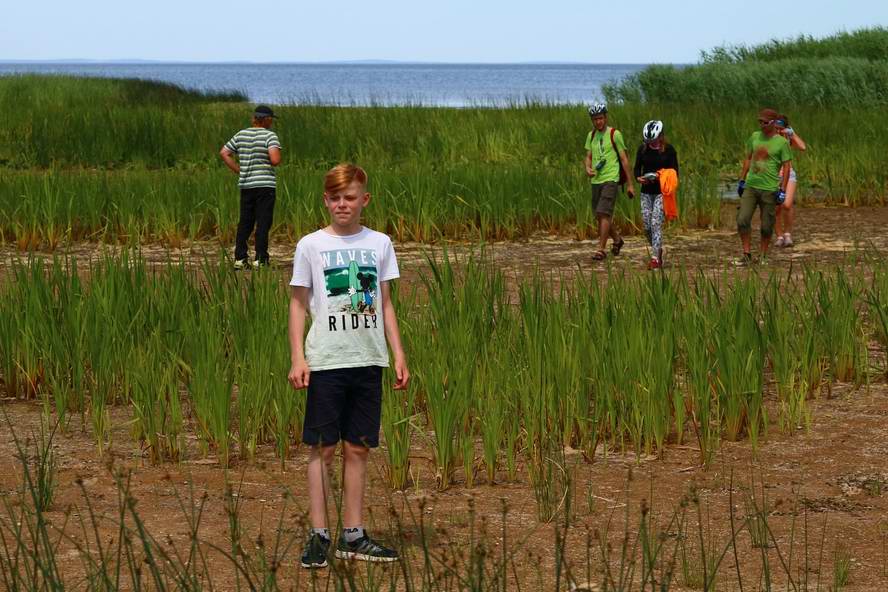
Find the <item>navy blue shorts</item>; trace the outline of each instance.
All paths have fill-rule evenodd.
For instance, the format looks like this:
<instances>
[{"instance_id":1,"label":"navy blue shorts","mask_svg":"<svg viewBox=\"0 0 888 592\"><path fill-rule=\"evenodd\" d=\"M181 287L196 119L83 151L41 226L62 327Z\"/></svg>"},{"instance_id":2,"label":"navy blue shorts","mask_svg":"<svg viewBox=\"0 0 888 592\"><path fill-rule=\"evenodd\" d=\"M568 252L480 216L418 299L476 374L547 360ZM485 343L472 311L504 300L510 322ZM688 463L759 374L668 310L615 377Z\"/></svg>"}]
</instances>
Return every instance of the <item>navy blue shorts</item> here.
<instances>
[{"instance_id":1,"label":"navy blue shorts","mask_svg":"<svg viewBox=\"0 0 888 592\"><path fill-rule=\"evenodd\" d=\"M383 368L378 366L361 367L314 371L310 375L303 429L303 443L313 446L332 446L343 440L353 444L370 448L378 447L381 415Z\"/></svg>"}]
</instances>

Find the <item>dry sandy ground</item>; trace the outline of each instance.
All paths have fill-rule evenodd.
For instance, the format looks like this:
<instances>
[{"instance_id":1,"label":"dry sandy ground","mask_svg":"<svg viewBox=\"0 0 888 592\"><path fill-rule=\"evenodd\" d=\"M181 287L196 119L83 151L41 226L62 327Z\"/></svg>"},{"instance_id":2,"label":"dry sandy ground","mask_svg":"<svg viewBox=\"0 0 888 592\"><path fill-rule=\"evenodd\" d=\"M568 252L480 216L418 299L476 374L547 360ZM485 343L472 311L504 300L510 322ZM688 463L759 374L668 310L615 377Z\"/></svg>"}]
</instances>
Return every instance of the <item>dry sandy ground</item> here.
<instances>
[{"instance_id":1,"label":"dry sandy ground","mask_svg":"<svg viewBox=\"0 0 888 592\"><path fill-rule=\"evenodd\" d=\"M626 244L620 257L610 257L604 263L591 260L598 241L578 241L566 237L539 234L526 241L485 243L453 241L436 244L402 243L395 245L403 277L409 281L426 266L426 256L438 257L445 249L454 258L480 254L508 273L521 275L537 268L570 276L578 272L617 270L632 273L644 271L650 254L644 236L634 234L626 237ZM793 247L788 249L771 248L766 269L779 269L843 261L855 253L888 254L888 207L861 207L857 208L806 208L798 210ZM733 226L735 211L734 206L724 206L720 228L711 230L668 228L664 240L666 266L673 269L724 270L740 252L740 244ZM172 250L160 245L144 245L141 253L147 261L162 265L171 260L196 265L205 259L215 261L223 251L230 253L230 245L221 245L212 241L203 241ZM56 253L61 256L66 253L82 260L121 250L120 246L79 243ZM285 273L290 268L295 245L272 239L270 251L273 266ZM26 258L28 254L17 251L13 245L0 246L0 265L5 265L13 258ZM758 255L757 226L753 221L753 253ZM37 252L32 255L48 257L52 254Z\"/></svg>"}]
</instances>

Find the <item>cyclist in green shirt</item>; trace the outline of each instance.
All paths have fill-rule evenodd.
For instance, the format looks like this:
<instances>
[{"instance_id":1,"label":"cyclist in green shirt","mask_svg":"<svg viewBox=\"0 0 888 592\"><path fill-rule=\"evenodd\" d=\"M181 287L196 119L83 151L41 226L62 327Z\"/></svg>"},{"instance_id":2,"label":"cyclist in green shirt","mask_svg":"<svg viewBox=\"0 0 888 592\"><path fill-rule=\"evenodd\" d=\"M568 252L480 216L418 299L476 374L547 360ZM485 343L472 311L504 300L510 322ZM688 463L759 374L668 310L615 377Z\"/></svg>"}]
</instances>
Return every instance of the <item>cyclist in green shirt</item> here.
<instances>
[{"instance_id":1,"label":"cyclist in green shirt","mask_svg":"<svg viewBox=\"0 0 888 592\"><path fill-rule=\"evenodd\" d=\"M585 146L586 151L585 164L586 174L591 178L592 196L598 224L599 248L593 255L593 260L604 260L606 256L605 250L608 237L613 239L611 251L613 255L618 255L624 243L612 220L621 178L621 169L625 176L627 185L626 192L630 199L635 195L633 179L623 137L620 131L608 126L607 107L603 102L590 106L589 113L595 128L587 135Z\"/></svg>"}]
</instances>

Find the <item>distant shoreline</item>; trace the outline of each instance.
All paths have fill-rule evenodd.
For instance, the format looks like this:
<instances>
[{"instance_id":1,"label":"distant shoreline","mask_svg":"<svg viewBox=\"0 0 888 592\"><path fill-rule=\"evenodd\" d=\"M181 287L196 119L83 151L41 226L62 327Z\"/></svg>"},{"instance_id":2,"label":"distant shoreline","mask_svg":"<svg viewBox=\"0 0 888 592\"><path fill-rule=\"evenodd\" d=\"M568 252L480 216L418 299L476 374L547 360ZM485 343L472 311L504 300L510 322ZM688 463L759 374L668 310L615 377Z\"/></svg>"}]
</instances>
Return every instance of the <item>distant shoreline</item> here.
<instances>
[{"instance_id":1,"label":"distant shoreline","mask_svg":"<svg viewBox=\"0 0 888 592\"><path fill-rule=\"evenodd\" d=\"M453 107L506 105L532 103L578 104L603 99L603 85L615 82L644 69L645 65L550 63L518 64L383 62L377 61L318 63L258 63L118 61L114 62L70 61L61 62L39 61L0 62L0 79L10 76L47 75L152 80L200 91L235 91L248 96L250 101L273 104L375 105L386 106L404 105Z\"/></svg>"},{"instance_id":2,"label":"distant shoreline","mask_svg":"<svg viewBox=\"0 0 888 592\"><path fill-rule=\"evenodd\" d=\"M597 63L591 62L532 61L522 62L452 62L418 61L361 60L347 61L309 61L305 62L295 61L264 62L244 61L164 61L142 60L99 60L58 59L54 60L0 60L0 65L60 65L75 66L79 65L96 66L106 65L127 66L161 66L166 65L177 66L190 65L213 66L334 66L444 66L475 67L494 66L498 67L519 66L525 67L530 66L634 67L644 67L653 63L617 62ZM679 63L670 63L666 65L685 66L691 64Z\"/></svg>"}]
</instances>

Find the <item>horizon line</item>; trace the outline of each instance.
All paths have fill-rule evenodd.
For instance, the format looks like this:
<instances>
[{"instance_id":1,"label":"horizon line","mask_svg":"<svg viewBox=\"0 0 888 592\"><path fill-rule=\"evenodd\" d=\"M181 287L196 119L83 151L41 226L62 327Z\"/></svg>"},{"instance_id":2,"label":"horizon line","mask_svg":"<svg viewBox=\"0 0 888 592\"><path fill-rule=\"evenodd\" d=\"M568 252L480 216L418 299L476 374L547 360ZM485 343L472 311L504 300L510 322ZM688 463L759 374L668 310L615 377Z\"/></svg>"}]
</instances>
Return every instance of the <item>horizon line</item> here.
<instances>
[{"instance_id":1,"label":"horizon line","mask_svg":"<svg viewBox=\"0 0 888 592\"><path fill-rule=\"evenodd\" d=\"M184 60L160 60L135 58L117 59L83 59L79 58L39 59L0 59L0 64L8 65L25 64L68 64L75 65L82 64L163 65L270 65L566 65L589 66L646 66L654 64L686 65L692 62L593 62L546 60L504 62L506 61L476 61L470 62L448 61L426 61L371 59L353 60L297 61L259 61L241 60L219 61Z\"/></svg>"}]
</instances>

